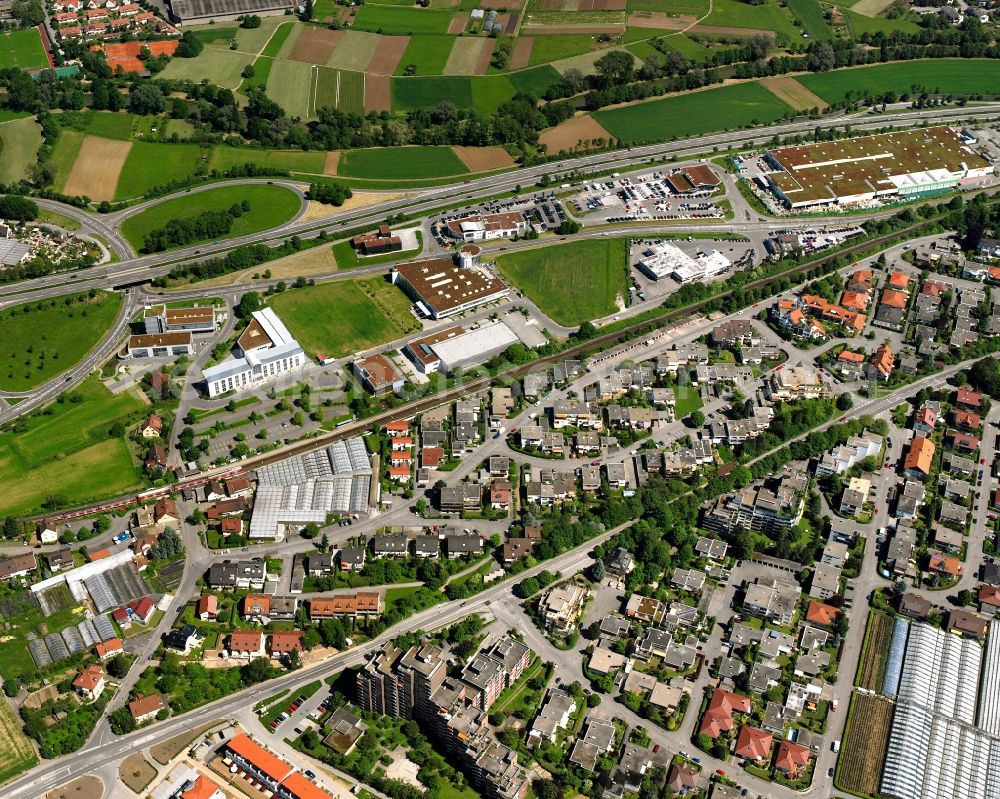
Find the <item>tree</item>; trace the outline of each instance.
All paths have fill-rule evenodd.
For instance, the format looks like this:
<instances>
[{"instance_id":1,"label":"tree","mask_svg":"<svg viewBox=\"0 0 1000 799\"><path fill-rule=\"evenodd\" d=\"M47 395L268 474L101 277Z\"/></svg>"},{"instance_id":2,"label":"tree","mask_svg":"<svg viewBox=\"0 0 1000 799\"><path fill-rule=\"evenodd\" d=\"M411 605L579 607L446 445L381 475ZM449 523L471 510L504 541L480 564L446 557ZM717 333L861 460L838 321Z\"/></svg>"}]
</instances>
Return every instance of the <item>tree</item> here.
<instances>
[{"instance_id":1,"label":"tree","mask_svg":"<svg viewBox=\"0 0 1000 799\"><path fill-rule=\"evenodd\" d=\"M0 196L0 217L7 220L28 221L36 219L39 213L39 207L35 202L27 198L15 195Z\"/></svg>"},{"instance_id":2,"label":"tree","mask_svg":"<svg viewBox=\"0 0 1000 799\"><path fill-rule=\"evenodd\" d=\"M591 573L592 579L596 582L601 582L605 575L606 570L603 560L597 559L591 568Z\"/></svg>"},{"instance_id":3,"label":"tree","mask_svg":"<svg viewBox=\"0 0 1000 799\"><path fill-rule=\"evenodd\" d=\"M247 64L242 71L241 75L245 79L252 79L255 75L255 67L251 64Z\"/></svg>"},{"instance_id":4,"label":"tree","mask_svg":"<svg viewBox=\"0 0 1000 799\"><path fill-rule=\"evenodd\" d=\"M129 660L121 653L114 656L107 664L107 670L109 675L117 679L121 679L125 677L129 669Z\"/></svg>"},{"instance_id":5,"label":"tree","mask_svg":"<svg viewBox=\"0 0 1000 799\"><path fill-rule=\"evenodd\" d=\"M254 659L241 669L241 676L245 685L252 685L271 679L273 675L273 670L269 659L265 657L259 657Z\"/></svg>"},{"instance_id":6,"label":"tree","mask_svg":"<svg viewBox=\"0 0 1000 799\"><path fill-rule=\"evenodd\" d=\"M253 312L260 311L264 306L259 294L251 291L244 294L241 298L238 308L239 317L245 320L250 319Z\"/></svg>"},{"instance_id":7,"label":"tree","mask_svg":"<svg viewBox=\"0 0 1000 799\"><path fill-rule=\"evenodd\" d=\"M597 73L603 80L605 86L622 86L632 81L635 75L634 56L630 53L624 51L612 50L597 60L594 64Z\"/></svg>"},{"instance_id":8,"label":"tree","mask_svg":"<svg viewBox=\"0 0 1000 799\"><path fill-rule=\"evenodd\" d=\"M131 112L143 115L157 115L163 113L166 103L162 90L157 85L150 83L142 83L132 87L129 96L128 107Z\"/></svg>"},{"instance_id":9,"label":"tree","mask_svg":"<svg viewBox=\"0 0 1000 799\"><path fill-rule=\"evenodd\" d=\"M109 723L112 730L116 735L125 735L135 730L137 726L135 720L130 711L127 705L125 705L112 712L109 717Z\"/></svg>"},{"instance_id":10,"label":"tree","mask_svg":"<svg viewBox=\"0 0 1000 799\"><path fill-rule=\"evenodd\" d=\"M319 535L320 529L316 523L311 522L306 524L300 533L303 538L308 539L312 539Z\"/></svg>"},{"instance_id":11,"label":"tree","mask_svg":"<svg viewBox=\"0 0 1000 799\"><path fill-rule=\"evenodd\" d=\"M330 547L330 543L327 534L323 533L318 545L318 549L322 552L327 552Z\"/></svg>"},{"instance_id":12,"label":"tree","mask_svg":"<svg viewBox=\"0 0 1000 799\"><path fill-rule=\"evenodd\" d=\"M532 780L532 787L537 799L562 799L562 788L550 779L539 779L537 778Z\"/></svg>"},{"instance_id":13,"label":"tree","mask_svg":"<svg viewBox=\"0 0 1000 799\"><path fill-rule=\"evenodd\" d=\"M705 418L704 413L699 410L694 410L689 415L690 426L693 428L700 428L704 426L705 422Z\"/></svg>"},{"instance_id":14,"label":"tree","mask_svg":"<svg viewBox=\"0 0 1000 799\"><path fill-rule=\"evenodd\" d=\"M5 679L3 683L3 692L8 697L14 697L20 692L20 685L19 681L12 679Z\"/></svg>"},{"instance_id":15,"label":"tree","mask_svg":"<svg viewBox=\"0 0 1000 799\"><path fill-rule=\"evenodd\" d=\"M175 52L175 56L183 58L193 58L199 55L204 48L204 43L191 31L186 31L183 35L179 43Z\"/></svg>"},{"instance_id":16,"label":"tree","mask_svg":"<svg viewBox=\"0 0 1000 799\"><path fill-rule=\"evenodd\" d=\"M846 392L839 395L836 400L836 405L837 409L843 412L850 410L853 406L853 400L848 392Z\"/></svg>"}]
</instances>

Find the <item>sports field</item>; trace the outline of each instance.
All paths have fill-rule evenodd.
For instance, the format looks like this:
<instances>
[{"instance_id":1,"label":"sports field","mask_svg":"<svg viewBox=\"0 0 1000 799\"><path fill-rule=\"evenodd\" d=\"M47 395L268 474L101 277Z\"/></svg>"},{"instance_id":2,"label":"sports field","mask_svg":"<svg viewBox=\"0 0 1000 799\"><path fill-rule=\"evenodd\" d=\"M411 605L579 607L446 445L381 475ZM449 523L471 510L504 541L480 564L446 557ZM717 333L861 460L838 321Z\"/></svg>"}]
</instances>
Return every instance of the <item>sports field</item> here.
<instances>
[{"instance_id":1,"label":"sports field","mask_svg":"<svg viewBox=\"0 0 1000 799\"><path fill-rule=\"evenodd\" d=\"M140 197L152 188L172 181L184 179L193 175L201 158L202 150L198 145L157 143L137 141L133 143L130 151L121 171L114 198L120 200Z\"/></svg>"},{"instance_id":2,"label":"sports field","mask_svg":"<svg viewBox=\"0 0 1000 799\"><path fill-rule=\"evenodd\" d=\"M338 166L338 176L389 179L426 178L466 174L468 170L452 149L446 146L427 146L423 147L392 147L342 151Z\"/></svg>"},{"instance_id":3,"label":"sports field","mask_svg":"<svg viewBox=\"0 0 1000 799\"><path fill-rule=\"evenodd\" d=\"M419 329L420 325L410 312L410 302L399 288L390 284L380 277L361 280L332 282L301 289L295 289L273 296L270 303L289 329L307 351L335 357L341 357L400 338Z\"/></svg>"},{"instance_id":4,"label":"sports field","mask_svg":"<svg viewBox=\"0 0 1000 799\"><path fill-rule=\"evenodd\" d=\"M18 432L0 432L0 515L21 515L39 509L48 496L59 494L67 503L78 503L126 492L140 485L139 473L124 437L111 437L108 432L116 422L122 422L127 428L138 422L147 408L132 392L112 395L94 376L70 393L75 401L55 402L50 407L51 413L41 413L25 417L17 423Z\"/></svg>"},{"instance_id":5,"label":"sports field","mask_svg":"<svg viewBox=\"0 0 1000 799\"><path fill-rule=\"evenodd\" d=\"M230 234L222 238L234 238L274 228L292 219L300 209L301 203L299 196L285 187L265 184L251 184L209 189L159 203L133 216L127 217L121 225L121 232L137 252L141 249L145 235L152 231L163 227L169 220L193 217L207 211L222 211L245 200L250 203L250 210L234 221Z\"/></svg>"},{"instance_id":6,"label":"sports field","mask_svg":"<svg viewBox=\"0 0 1000 799\"><path fill-rule=\"evenodd\" d=\"M502 275L535 302L543 312L562 325L574 326L612 314L619 308L618 302L626 296L628 271L626 238L576 241L503 255L496 260Z\"/></svg>"},{"instance_id":7,"label":"sports field","mask_svg":"<svg viewBox=\"0 0 1000 799\"><path fill-rule=\"evenodd\" d=\"M771 123L783 117L791 109L757 83L749 82L675 96L595 113L596 120L620 141L633 143L668 140L672 137L682 137L744 127L752 123Z\"/></svg>"},{"instance_id":8,"label":"sports field","mask_svg":"<svg viewBox=\"0 0 1000 799\"><path fill-rule=\"evenodd\" d=\"M934 93L962 95L982 94L992 96L1000 95L1000 62L989 59L926 59L817 73L800 76L796 79L814 93L830 103L843 101L849 92L857 96L867 93L875 95L890 91L898 94L927 91Z\"/></svg>"},{"instance_id":9,"label":"sports field","mask_svg":"<svg viewBox=\"0 0 1000 799\"><path fill-rule=\"evenodd\" d=\"M0 183L15 183L27 177L35 162L38 149L42 143L40 127L33 117L25 117L0 123Z\"/></svg>"},{"instance_id":10,"label":"sports field","mask_svg":"<svg viewBox=\"0 0 1000 799\"><path fill-rule=\"evenodd\" d=\"M0 389L10 391L26 391L49 380L78 363L112 327L122 303L121 294L99 292L92 298L83 293L14 306L0 313L0 339L5 345L0 353Z\"/></svg>"},{"instance_id":11,"label":"sports field","mask_svg":"<svg viewBox=\"0 0 1000 799\"><path fill-rule=\"evenodd\" d=\"M0 34L0 69L17 68L32 70L47 68L49 63L44 50L39 32L35 27Z\"/></svg>"},{"instance_id":12,"label":"sports field","mask_svg":"<svg viewBox=\"0 0 1000 799\"><path fill-rule=\"evenodd\" d=\"M433 34L446 34L454 13L449 10L428 9L407 7L364 5L358 12L353 25L354 29L392 35Z\"/></svg>"}]
</instances>

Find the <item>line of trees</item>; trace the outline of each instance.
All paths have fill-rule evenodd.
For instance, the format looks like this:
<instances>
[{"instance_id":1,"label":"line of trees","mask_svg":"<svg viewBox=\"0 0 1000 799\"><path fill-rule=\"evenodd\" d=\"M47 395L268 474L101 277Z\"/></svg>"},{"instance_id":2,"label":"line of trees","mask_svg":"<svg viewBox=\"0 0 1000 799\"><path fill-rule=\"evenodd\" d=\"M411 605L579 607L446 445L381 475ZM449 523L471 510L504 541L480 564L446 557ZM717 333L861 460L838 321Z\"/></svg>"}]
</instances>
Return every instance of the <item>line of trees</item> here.
<instances>
[{"instance_id":1,"label":"line of trees","mask_svg":"<svg viewBox=\"0 0 1000 799\"><path fill-rule=\"evenodd\" d=\"M143 251L149 253L163 251L172 246L182 246L190 243L214 238L226 235L230 232L235 221L251 209L249 202L245 200L240 203L234 203L228 210L222 211L209 210L190 217L169 220L165 226L151 231L144 236Z\"/></svg>"}]
</instances>

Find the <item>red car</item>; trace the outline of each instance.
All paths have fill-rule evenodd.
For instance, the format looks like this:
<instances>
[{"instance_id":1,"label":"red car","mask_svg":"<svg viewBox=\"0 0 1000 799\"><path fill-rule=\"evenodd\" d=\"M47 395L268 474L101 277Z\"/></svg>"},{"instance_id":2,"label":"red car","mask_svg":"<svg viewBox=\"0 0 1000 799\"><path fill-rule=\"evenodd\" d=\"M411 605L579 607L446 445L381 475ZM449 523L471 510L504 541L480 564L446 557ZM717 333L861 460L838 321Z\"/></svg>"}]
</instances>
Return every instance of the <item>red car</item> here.
<instances>
[{"instance_id":1,"label":"red car","mask_svg":"<svg viewBox=\"0 0 1000 799\"><path fill-rule=\"evenodd\" d=\"M727 776L725 771L724 770L720 768L721 769L716 769L716 774L720 776L725 777Z\"/></svg>"}]
</instances>

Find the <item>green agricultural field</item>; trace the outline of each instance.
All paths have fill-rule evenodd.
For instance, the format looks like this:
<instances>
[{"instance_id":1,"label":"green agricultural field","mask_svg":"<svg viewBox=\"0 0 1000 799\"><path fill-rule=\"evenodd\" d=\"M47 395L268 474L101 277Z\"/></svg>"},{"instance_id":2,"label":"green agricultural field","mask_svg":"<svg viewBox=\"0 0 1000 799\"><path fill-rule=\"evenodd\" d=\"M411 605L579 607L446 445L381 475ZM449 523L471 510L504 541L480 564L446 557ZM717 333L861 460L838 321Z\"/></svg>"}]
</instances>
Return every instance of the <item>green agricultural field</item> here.
<instances>
[{"instance_id":1,"label":"green agricultural field","mask_svg":"<svg viewBox=\"0 0 1000 799\"><path fill-rule=\"evenodd\" d=\"M450 10L445 10L366 5L359 10L352 27L357 30L362 30L391 35L434 34L446 34L454 13Z\"/></svg>"},{"instance_id":2,"label":"green agricultural field","mask_svg":"<svg viewBox=\"0 0 1000 799\"><path fill-rule=\"evenodd\" d=\"M101 292L92 298L83 293L32 303L18 305L0 312L0 340L6 344L0 354L0 391L26 391L51 379L78 363L112 327L122 304L121 295Z\"/></svg>"},{"instance_id":3,"label":"green agricultural field","mask_svg":"<svg viewBox=\"0 0 1000 799\"><path fill-rule=\"evenodd\" d=\"M121 225L121 232L137 252L142 248L144 238L149 232L163 227L169 220L193 217L207 211L221 211L245 200L250 203L250 210L234 221L230 234L222 238L235 238L274 228L291 220L301 208L300 197L292 191L281 186L262 184L250 184L237 186L214 188L189 194L159 203L133 216L127 217Z\"/></svg>"},{"instance_id":4,"label":"green agricultural field","mask_svg":"<svg viewBox=\"0 0 1000 799\"><path fill-rule=\"evenodd\" d=\"M267 84L267 94L285 110L286 114L304 119L312 116L312 97L314 89L315 75L311 64L277 58L272 64Z\"/></svg>"},{"instance_id":5,"label":"green agricultural field","mask_svg":"<svg viewBox=\"0 0 1000 799\"><path fill-rule=\"evenodd\" d=\"M797 80L828 103L836 103L844 100L849 92L857 96L867 93L874 95L890 91L898 94L927 91L937 93L962 95L981 94L993 96L1000 94L1000 62L988 59L924 59L797 76Z\"/></svg>"},{"instance_id":6,"label":"green agricultural field","mask_svg":"<svg viewBox=\"0 0 1000 799\"><path fill-rule=\"evenodd\" d=\"M295 22L286 21L273 17L269 18L265 17L262 21L261 28L247 29L240 28L236 36L239 49L243 51L258 52L265 56L277 56L281 50L282 46L296 26Z\"/></svg>"},{"instance_id":7,"label":"green agricultural field","mask_svg":"<svg viewBox=\"0 0 1000 799\"><path fill-rule=\"evenodd\" d=\"M763 5L752 5L736 0L713 0L711 13L704 21L704 25L722 26L773 31L777 33L800 39L799 33L792 24L791 16L788 11L780 6L776 0L767 0Z\"/></svg>"},{"instance_id":8,"label":"green agricultural field","mask_svg":"<svg viewBox=\"0 0 1000 799\"><path fill-rule=\"evenodd\" d=\"M365 74L362 72L339 70L340 80L337 108L341 111L363 115L364 109Z\"/></svg>"},{"instance_id":9,"label":"green agricultural field","mask_svg":"<svg viewBox=\"0 0 1000 799\"><path fill-rule=\"evenodd\" d=\"M41 128L33 117L25 117L0 123L0 183L12 184L28 177L32 167L35 163L38 150L42 143Z\"/></svg>"},{"instance_id":10,"label":"green agricultural field","mask_svg":"<svg viewBox=\"0 0 1000 799\"><path fill-rule=\"evenodd\" d=\"M54 170L53 186L59 191L64 187L81 149L85 134L81 132L69 129L62 129L50 160Z\"/></svg>"},{"instance_id":11,"label":"green agricultural field","mask_svg":"<svg viewBox=\"0 0 1000 799\"><path fill-rule=\"evenodd\" d=\"M585 53L591 52L594 48L594 40L592 36L586 35L538 35L532 37L533 43L528 66L536 66Z\"/></svg>"},{"instance_id":12,"label":"green agricultural field","mask_svg":"<svg viewBox=\"0 0 1000 799\"><path fill-rule=\"evenodd\" d=\"M833 38L833 34L823 14L823 9L818 0L788 0L788 8L801 23L803 27L813 40L827 41Z\"/></svg>"},{"instance_id":13,"label":"green agricultural field","mask_svg":"<svg viewBox=\"0 0 1000 799\"><path fill-rule=\"evenodd\" d=\"M131 140L136 117L133 113L105 112L98 111L90 114L87 126L87 133L99 137L126 141Z\"/></svg>"},{"instance_id":14,"label":"green agricultural field","mask_svg":"<svg viewBox=\"0 0 1000 799\"><path fill-rule=\"evenodd\" d=\"M39 32L35 27L0 34L0 69L17 68L32 70L47 68L49 63L44 50Z\"/></svg>"},{"instance_id":15,"label":"green agricultural field","mask_svg":"<svg viewBox=\"0 0 1000 799\"><path fill-rule=\"evenodd\" d=\"M354 30L345 30L340 42L327 62L327 66L348 70L363 72L371 61L379 45L380 37L373 33Z\"/></svg>"},{"instance_id":16,"label":"green agricultural field","mask_svg":"<svg viewBox=\"0 0 1000 799\"><path fill-rule=\"evenodd\" d=\"M209 163L210 169L222 171L248 163L295 172L313 173L322 174L326 157L323 151L271 150L233 147L226 145L219 145L213 148Z\"/></svg>"},{"instance_id":17,"label":"green agricultural field","mask_svg":"<svg viewBox=\"0 0 1000 799\"><path fill-rule=\"evenodd\" d=\"M400 60L395 75L404 75L407 67L413 64L416 68L414 75L441 75L447 62L453 46L456 41L455 37L422 35L416 35L411 38Z\"/></svg>"},{"instance_id":18,"label":"green agricultural field","mask_svg":"<svg viewBox=\"0 0 1000 799\"><path fill-rule=\"evenodd\" d=\"M331 282L302 289L295 289L273 296L270 302L275 311L306 350L340 358L402 337L420 328L410 312L410 302L398 287L391 285L381 277L360 280Z\"/></svg>"},{"instance_id":19,"label":"green agricultural field","mask_svg":"<svg viewBox=\"0 0 1000 799\"><path fill-rule=\"evenodd\" d=\"M497 259L497 265L503 275L536 303L543 312L562 325L573 326L607 316L619 309L618 301L626 296L628 271L626 238L576 241L508 254Z\"/></svg>"},{"instance_id":20,"label":"green agricultural field","mask_svg":"<svg viewBox=\"0 0 1000 799\"><path fill-rule=\"evenodd\" d=\"M664 12L675 15L688 15L698 17L704 16L709 10L709 0L627 0L627 10L631 12L636 11Z\"/></svg>"},{"instance_id":21,"label":"green agricultural field","mask_svg":"<svg viewBox=\"0 0 1000 799\"><path fill-rule=\"evenodd\" d=\"M140 197L154 187L193 176L201 160L202 148L192 144L169 144L137 141L133 144L122 168L115 194L115 200L121 200Z\"/></svg>"},{"instance_id":22,"label":"green agricultural field","mask_svg":"<svg viewBox=\"0 0 1000 799\"><path fill-rule=\"evenodd\" d=\"M21 419L7 431L0 433L0 515L22 515L40 509L47 497L57 494L67 503L80 503L130 491L140 484L139 472L124 436L113 436L111 428L119 421L127 428L138 422L147 408L131 391L113 395L94 376L69 393L69 399L52 404L48 410Z\"/></svg>"},{"instance_id":23,"label":"green agricultural field","mask_svg":"<svg viewBox=\"0 0 1000 799\"><path fill-rule=\"evenodd\" d=\"M313 100L313 104L316 109L324 107L331 108L337 108L339 70L326 67L318 67L317 72L315 94Z\"/></svg>"},{"instance_id":24,"label":"green agricultural field","mask_svg":"<svg viewBox=\"0 0 1000 799\"><path fill-rule=\"evenodd\" d=\"M243 79L241 73L246 66L254 61L254 54L247 52L230 50L226 47L206 46L197 58L172 58L160 75L165 78L176 80L190 80L196 83L210 75L213 83L224 88L233 89L239 88Z\"/></svg>"},{"instance_id":25,"label":"green agricultural field","mask_svg":"<svg viewBox=\"0 0 1000 799\"><path fill-rule=\"evenodd\" d=\"M423 147L390 147L342 151L337 171L340 176L376 179L404 179L427 178L466 174L468 170L451 148L446 146L427 146Z\"/></svg>"},{"instance_id":26,"label":"green agricultural field","mask_svg":"<svg viewBox=\"0 0 1000 799\"><path fill-rule=\"evenodd\" d=\"M756 83L743 83L685 94L595 113L596 120L620 141L636 143L667 140L673 137L683 137L736 128L741 128L753 123L770 123L782 118L791 108Z\"/></svg>"},{"instance_id":27,"label":"green agricultural field","mask_svg":"<svg viewBox=\"0 0 1000 799\"><path fill-rule=\"evenodd\" d=\"M470 77L473 99L473 107L479 114L488 115L496 112L499 106L511 99L517 91L511 79L505 75Z\"/></svg>"},{"instance_id":28,"label":"green agricultural field","mask_svg":"<svg viewBox=\"0 0 1000 799\"><path fill-rule=\"evenodd\" d=\"M432 109L444 101L452 102L457 108L468 109L473 107L472 79L467 76L442 76L435 77L393 78L391 83L392 107L395 112L403 113L414 110Z\"/></svg>"},{"instance_id":29,"label":"green agricultural field","mask_svg":"<svg viewBox=\"0 0 1000 799\"><path fill-rule=\"evenodd\" d=\"M856 38L866 34L891 34L896 32L909 33L917 33L922 29L913 19L914 15L891 19L880 17L872 17L858 13L848 8L842 12L852 35Z\"/></svg>"},{"instance_id":30,"label":"green agricultural field","mask_svg":"<svg viewBox=\"0 0 1000 799\"><path fill-rule=\"evenodd\" d=\"M506 77L518 92L529 93L540 98L549 87L561 81L561 74L550 65L544 65L539 67L512 72Z\"/></svg>"}]
</instances>

